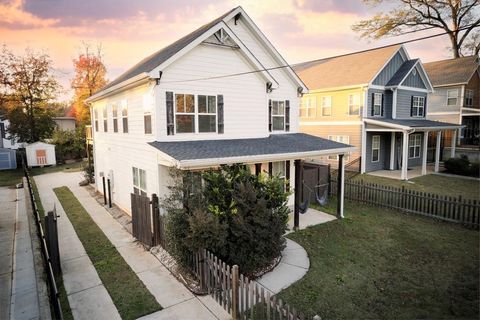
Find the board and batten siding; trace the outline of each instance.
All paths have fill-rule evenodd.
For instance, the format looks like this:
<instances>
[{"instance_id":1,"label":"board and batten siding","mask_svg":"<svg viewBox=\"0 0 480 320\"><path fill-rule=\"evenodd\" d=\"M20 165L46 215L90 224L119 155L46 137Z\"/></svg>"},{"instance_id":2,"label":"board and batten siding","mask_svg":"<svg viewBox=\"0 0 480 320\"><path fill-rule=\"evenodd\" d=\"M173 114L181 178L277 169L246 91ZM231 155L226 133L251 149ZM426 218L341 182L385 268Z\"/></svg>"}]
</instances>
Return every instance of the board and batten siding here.
<instances>
[{"instance_id":1,"label":"board and batten siding","mask_svg":"<svg viewBox=\"0 0 480 320\"><path fill-rule=\"evenodd\" d=\"M390 153L391 133L387 132L367 132L366 141L366 155L365 168L366 172L369 172L379 170L384 170L389 169ZM376 135L380 136L380 141L379 162L372 162L372 136Z\"/></svg>"},{"instance_id":2,"label":"board and batten siding","mask_svg":"<svg viewBox=\"0 0 480 320\"><path fill-rule=\"evenodd\" d=\"M392 116L392 103L393 95L391 91L389 90L371 89L371 87L368 91L367 103L368 107L367 112L367 118L391 118ZM372 116L373 104L373 94L375 93L380 93L384 95L384 106L383 104L384 111L383 116Z\"/></svg>"},{"instance_id":3,"label":"board and batten siding","mask_svg":"<svg viewBox=\"0 0 480 320\"><path fill-rule=\"evenodd\" d=\"M402 84L402 85L410 87L425 89L426 89L426 86L421 77L419 73L418 67L414 67L416 68L412 69ZM415 70L415 75L413 71L413 70Z\"/></svg>"},{"instance_id":4,"label":"board and batten siding","mask_svg":"<svg viewBox=\"0 0 480 320\"><path fill-rule=\"evenodd\" d=\"M397 52L388 63L377 76L372 83L375 85L385 86L388 82L399 69L401 66L405 61L403 57L401 56L400 52Z\"/></svg>"},{"instance_id":5,"label":"board and batten siding","mask_svg":"<svg viewBox=\"0 0 480 320\"><path fill-rule=\"evenodd\" d=\"M428 112L430 102L429 102L427 97L427 93L423 92L415 91L408 90L398 89L397 96L396 115L397 119L412 119L411 114L412 96L421 96L425 97L426 101L425 112ZM420 117L416 117L413 119L417 119Z\"/></svg>"}]
</instances>

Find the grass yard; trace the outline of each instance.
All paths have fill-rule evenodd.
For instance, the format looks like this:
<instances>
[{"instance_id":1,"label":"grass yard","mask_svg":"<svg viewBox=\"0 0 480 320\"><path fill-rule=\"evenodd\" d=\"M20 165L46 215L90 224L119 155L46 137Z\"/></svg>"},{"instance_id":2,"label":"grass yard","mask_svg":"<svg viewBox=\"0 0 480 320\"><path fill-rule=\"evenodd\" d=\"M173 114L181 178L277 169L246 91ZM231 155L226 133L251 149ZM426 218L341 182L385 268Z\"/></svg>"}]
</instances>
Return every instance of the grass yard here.
<instances>
[{"instance_id":1,"label":"grass yard","mask_svg":"<svg viewBox=\"0 0 480 320\"><path fill-rule=\"evenodd\" d=\"M112 244L86 211L68 187L55 188L54 191L66 213L94 266L103 284L109 293L122 319L135 319L162 309L162 308Z\"/></svg>"},{"instance_id":2,"label":"grass yard","mask_svg":"<svg viewBox=\"0 0 480 320\"><path fill-rule=\"evenodd\" d=\"M365 174L354 176L353 180L364 180L365 182L376 183L389 186L400 187L404 186L407 188L414 190L450 196L457 196L462 195L463 198L474 199L480 199L480 181L476 180L465 179L431 174L411 179L410 182Z\"/></svg>"},{"instance_id":3,"label":"grass yard","mask_svg":"<svg viewBox=\"0 0 480 320\"><path fill-rule=\"evenodd\" d=\"M17 169L15 170L4 170L0 171L0 187L9 187L14 186L22 181L23 173L22 169Z\"/></svg>"},{"instance_id":4,"label":"grass yard","mask_svg":"<svg viewBox=\"0 0 480 320\"><path fill-rule=\"evenodd\" d=\"M479 232L417 216L409 216L396 212L346 201L345 219L314 226L287 236L302 245L307 251L311 262L311 267L305 277L282 292L278 296L305 314L307 319L317 314L323 319L479 319ZM336 202L331 200L329 207L321 209L334 214Z\"/></svg>"}]
</instances>

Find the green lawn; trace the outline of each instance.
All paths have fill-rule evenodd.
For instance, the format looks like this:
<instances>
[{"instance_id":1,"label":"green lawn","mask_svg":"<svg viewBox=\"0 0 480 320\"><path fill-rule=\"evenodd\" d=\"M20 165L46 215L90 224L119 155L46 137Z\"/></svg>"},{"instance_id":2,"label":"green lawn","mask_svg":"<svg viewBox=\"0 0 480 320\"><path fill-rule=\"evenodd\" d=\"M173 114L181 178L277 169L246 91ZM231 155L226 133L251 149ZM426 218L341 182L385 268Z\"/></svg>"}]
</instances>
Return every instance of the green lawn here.
<instances>
[{"instance_id":1,"label":"green lawn","mask_svg":"<svg viewBox=\"0 0 480 320\"><path fill-rule=\"evenodd\" d=\"M323 319L478 319L479 313L479 232L417 216L408 216L395 212L351 202L346 202L345 219L314 226L287 236L302 245L307 251L312 265L303 279L281 292L278 296L305 314L309 319L317 313ZM322 209L334 214L336 202L331 200L330 206Z\"/></svg>"},{"instance_id":2,"label":"green lawn","mask_svg":"<svg viewBox=\"0 0 480 320\"><path fill-rule=\"evenodd\" d=\"M95 222L91 218L69 188L65 187L53 189L59 200L92 262L103 284L109 293L122 319L135 319L162 309L161 307L142 282L125 261Z\"/></svg>"},{"instance_id":3,"label":"green lawn","mask_svg":"<svg viewBox=\"0 0 480 320\"><path fill-rule=\"evenodd\" d=\"M23 172L20 168L15 170L4 170L0 171L0 187L10 187L15 185L21 182L23 176Z\"/></svg>"},{"instance_id":4,"label":"green lawn","mask_svg":"<svg viewBox=\"0 0 480 320\"><path fill-rule=\"evenodd\" d=\"M353 180L363 180L366 182L376 183L389 186L400 187L404 186L407 188L418 191L433 193L441 195L456 196L462 195L463 198L476 199L480 199L480 181L476 180L464 179L455 177L451 177L432 174L414 178L408 181L401 181L401 180L379 177L367 174L354 176Z\"/></svg>"}]
</instances>

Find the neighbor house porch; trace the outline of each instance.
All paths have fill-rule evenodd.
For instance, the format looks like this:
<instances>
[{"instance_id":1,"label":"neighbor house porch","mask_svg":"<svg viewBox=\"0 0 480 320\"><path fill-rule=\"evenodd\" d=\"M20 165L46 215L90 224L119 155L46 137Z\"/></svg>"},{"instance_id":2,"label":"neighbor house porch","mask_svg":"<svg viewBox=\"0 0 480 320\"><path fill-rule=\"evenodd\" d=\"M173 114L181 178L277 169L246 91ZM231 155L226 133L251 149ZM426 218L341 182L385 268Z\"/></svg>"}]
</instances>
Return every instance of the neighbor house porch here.
<instances>
[{"instance_id":1,"label":"neighbor house porch","mask_svg":"<svg viewBox=\"0 0 480 320\"><path fill-rule=\"evenodd\" d=\"M416 120L386 119L379 120L375 119L365 119L365 123L362 135L362 159L361 172L366 173L377 172L386 174L386 171L391 171L393 176L399 175L401 180L407 180L414 177L427 174L427 166L428 136L435 131L436 134L435 159L433 169L434 172L438 172L440 165L440 147L442 132L448 130L452 130L452 141L456 141L457 132L461 127L460 125L420 119ZM451 156L455 157L455 146L451 150Z\"/></svg>"}]
</instances>

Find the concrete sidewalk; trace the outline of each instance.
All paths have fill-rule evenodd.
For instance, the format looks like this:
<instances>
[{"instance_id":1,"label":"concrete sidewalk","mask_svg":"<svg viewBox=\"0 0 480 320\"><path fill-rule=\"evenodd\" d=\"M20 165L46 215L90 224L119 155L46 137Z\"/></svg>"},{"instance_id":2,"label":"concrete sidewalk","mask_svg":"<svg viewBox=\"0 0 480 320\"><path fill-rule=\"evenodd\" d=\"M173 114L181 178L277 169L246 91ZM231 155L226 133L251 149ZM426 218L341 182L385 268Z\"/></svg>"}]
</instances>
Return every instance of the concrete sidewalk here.
<instances>
[{"instance_id":1,"label":"concrete sidewalk","mask_svg":"<svg viewBox=\"0 0 480 320\"><path fill-rule=\"evenodd\" d=\"M79 187L78 183L82 178L79 173L64 173L60 172L34 177L42 189L49 189L53 194L52 188L63 186L69 187L74 194L115 247L136 274L164 309L143 318L148 319L213 319L228 319L232 318L209 296L201 297L195 296L179 282L175 278L150 252L144 250L126 230L109 214L107 210L94 199L85 188Z\"/></svg>"}]
</instances>

